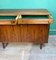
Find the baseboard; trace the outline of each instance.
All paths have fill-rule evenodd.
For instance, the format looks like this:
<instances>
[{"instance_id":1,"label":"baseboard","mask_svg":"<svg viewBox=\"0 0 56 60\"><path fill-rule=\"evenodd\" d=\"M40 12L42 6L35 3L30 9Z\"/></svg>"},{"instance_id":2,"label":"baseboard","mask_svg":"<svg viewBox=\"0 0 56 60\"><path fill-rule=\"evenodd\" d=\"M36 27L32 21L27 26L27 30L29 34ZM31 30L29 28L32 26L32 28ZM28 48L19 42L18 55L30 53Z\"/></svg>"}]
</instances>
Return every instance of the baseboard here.
<instances>
[{"instance_id":1,"label":"baseboard","mask_svg":"<svg viewBox=\"0 0 56 60\"><path fill-rule=\"evenodd\" d=\"M51 30L49 31L49 35L56 35L56 29Z\"/></svg>"}]
</instances>

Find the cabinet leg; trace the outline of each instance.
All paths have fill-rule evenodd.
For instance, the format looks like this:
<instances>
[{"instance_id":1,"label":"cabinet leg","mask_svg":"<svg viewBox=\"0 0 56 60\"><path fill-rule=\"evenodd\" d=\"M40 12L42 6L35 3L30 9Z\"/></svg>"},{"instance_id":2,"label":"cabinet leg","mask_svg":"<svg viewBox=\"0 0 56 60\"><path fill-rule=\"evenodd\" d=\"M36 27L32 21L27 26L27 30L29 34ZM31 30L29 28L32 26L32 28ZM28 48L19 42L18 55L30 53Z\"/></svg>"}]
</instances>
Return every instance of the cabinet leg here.
<instances>
[{"instance_id":1,"label":"cabinet leg","mask_svg":"<svg viewBox=\"0 0 56 60\"><path fill-rule=\"evenodd\" d=\"M42 49L42 45L44 44L40 44L40 49Z\"/></svg>"},{"instance_id":2,"label":"cabinet leg","mask_svg":"<svg viewBox=\"0 0 56 60\"><path fill-rule=\"evenodd\" d=\"M2 43L4 50L8 44L9 43Z\"/></svg>"}]
</instances>

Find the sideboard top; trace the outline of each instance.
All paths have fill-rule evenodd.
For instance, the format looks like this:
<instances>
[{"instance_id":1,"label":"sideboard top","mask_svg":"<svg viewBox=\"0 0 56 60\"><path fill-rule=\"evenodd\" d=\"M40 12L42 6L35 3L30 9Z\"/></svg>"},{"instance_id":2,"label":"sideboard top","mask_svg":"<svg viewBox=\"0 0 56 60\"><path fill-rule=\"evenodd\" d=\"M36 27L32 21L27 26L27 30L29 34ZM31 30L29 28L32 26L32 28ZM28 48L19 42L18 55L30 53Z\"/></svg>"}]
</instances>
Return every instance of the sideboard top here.
<instances>
[{"instance_id":1,"label":"sideboard top","mask_svg":"<svg viewBox=\"0 0 56 60\"><path fill-rule=\"evenodd\" d=\"M0 15L19 15L17 14L26 15L49 15L50 14L47 9L0 9Z\"/></svg>"},{"instance_id":2,"label":"sideboard top","mask_svg":"<svg viewBox=\"0 0 56 60\"><path fill-rule=\"evenodd\" d=\"M17 23L20 24L48 24L53 23L53 19L50 13L47 9L0 9L0 19L1 17L0 21L0 25L16 25ZM43 17L49 17L47 18L40 18L41 16ZM35 17L40 16L39 18L37 18ZM11 20L10 18L11 16ZM34 16L34 17L33 18L33 16ZM6 19L5 20L5 18L6 18Z\"/></svg>"}]
</instances>

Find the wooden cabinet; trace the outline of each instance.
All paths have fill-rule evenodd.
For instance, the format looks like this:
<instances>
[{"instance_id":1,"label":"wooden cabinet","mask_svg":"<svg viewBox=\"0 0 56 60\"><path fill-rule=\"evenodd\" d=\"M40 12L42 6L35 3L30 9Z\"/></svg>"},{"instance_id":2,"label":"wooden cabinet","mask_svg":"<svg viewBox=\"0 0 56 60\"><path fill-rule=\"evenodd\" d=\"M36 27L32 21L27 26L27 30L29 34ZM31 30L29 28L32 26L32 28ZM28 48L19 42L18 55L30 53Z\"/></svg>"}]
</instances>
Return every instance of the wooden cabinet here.
<instances>
[{"instance_id":1,"label":"wooden cabinet","mask_svg":"<svg viewBox=\"0 0 56 60\"><path fill-rule=\"evenodd\" d=\"M43 9L39 10L0 10L0 42L4 43L15 42L23 42L28 43L26 42L33 43L40 44L40 47L42 47L42 44L47 43L48 43L48 38L50 26L51 23L53 23L53 19L50 14L46 9ZM3 45L5 48L4 44Z\"/></svg>"}]
</instances>

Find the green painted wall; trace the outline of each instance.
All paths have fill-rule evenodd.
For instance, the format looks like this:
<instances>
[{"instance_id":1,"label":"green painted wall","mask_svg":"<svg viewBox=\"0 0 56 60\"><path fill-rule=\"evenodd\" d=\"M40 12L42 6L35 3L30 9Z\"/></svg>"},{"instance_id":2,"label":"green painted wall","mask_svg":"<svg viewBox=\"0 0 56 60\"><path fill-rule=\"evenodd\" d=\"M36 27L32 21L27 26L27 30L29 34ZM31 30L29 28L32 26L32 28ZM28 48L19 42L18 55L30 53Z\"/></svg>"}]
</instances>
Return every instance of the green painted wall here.
<instances>
[{"instance_id":1,"label":"green painted wall","mask_svg":"<svg viewBox=\"0 0 56 60\"><path fill-rule=\"evenodd\" d=\"M51 30L54 30L52 29L56 30L56 0L0 0L0 9L48 9L53 16L54 20L54 22L50 27ZM52 32L49 34L53 34ZM55 32L54 35L55 34L56 34Z\"/></svg>"}]
</instances>

